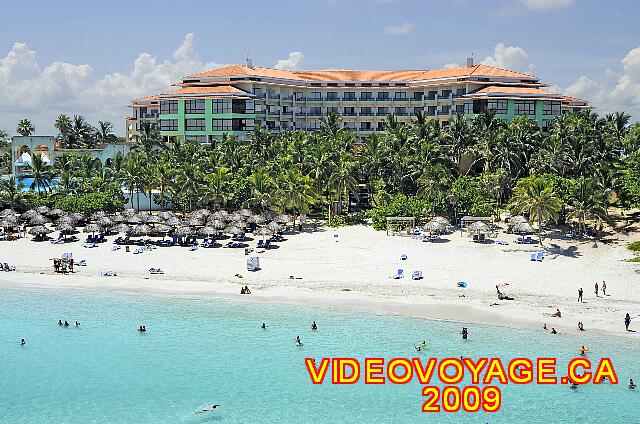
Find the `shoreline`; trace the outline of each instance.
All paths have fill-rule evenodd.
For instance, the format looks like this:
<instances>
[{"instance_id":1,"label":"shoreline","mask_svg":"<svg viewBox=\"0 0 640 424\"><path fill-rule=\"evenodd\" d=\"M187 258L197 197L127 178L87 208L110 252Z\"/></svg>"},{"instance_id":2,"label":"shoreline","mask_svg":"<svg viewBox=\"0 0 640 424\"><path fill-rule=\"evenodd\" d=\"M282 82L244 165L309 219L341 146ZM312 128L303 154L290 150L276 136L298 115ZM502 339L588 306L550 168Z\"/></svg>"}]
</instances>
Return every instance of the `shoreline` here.
<instances>
[{"instance_id":1,"label":"shoreline","mask_svg":"<svg viewBox=\"0 0 640 424\"><path fill-rule=\"evenodd\" d=\"M448 302L429 302L424 299L408 299L374 296L358 291L327 291L320 293L312 290L286 286L272 286L263 290L255 291L250 295L241 295L229 289L240 287L232 282L218 282L222 287L204 287L193 281L175 281L176 288L168 285L152 286L145 284L151 278L139 280L128 279L127 283L135 283L131 285L105 284L98 286L76 278L71 285L56 281L40 282L22 281L0 278L0 289L57 291L74 290L86 293L98 292L128 296L139 295L164 298L181 299L246 301L334 310L344 312L363 312L378 316L391 316L406 317L465 325L479 325L535 331L544 331L541 326L548 322L548 328L555 327L559 336L566 335L593 337L613 336L620 339L639 340L634 332L611 333L605 330L597 328L584 332L580 332L565 323L530 316L517 318L510 314L475 305L464 305Z\"/></svg>"}]
</instances>

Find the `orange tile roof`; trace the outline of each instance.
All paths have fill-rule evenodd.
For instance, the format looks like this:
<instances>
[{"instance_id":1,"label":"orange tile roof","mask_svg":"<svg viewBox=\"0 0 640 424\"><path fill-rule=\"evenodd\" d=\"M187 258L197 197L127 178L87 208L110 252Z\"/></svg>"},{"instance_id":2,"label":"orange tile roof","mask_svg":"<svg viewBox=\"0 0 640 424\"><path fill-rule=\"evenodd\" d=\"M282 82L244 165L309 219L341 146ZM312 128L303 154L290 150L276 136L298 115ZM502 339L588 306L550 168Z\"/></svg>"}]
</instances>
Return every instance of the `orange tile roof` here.
<instances>
[{"instance_id":1,"label":"orange tile roof","mask_svg":"<svg viewBox=\"0 0 640 424\"><path fill-rule=\"evenodd\" d=\"M464 66L431 70L308 70L290 71L259 67L248 68L242 65L233 65L189 76L185 79L213 77L227 77L240 75L306 81L369 81L373 82L386 81L412 81L473 76L502 77L524 79L538 79L534 76L485 65L475 65L471 67Z\"/></svg>"},{"instance_id":2,"label":"orange tile roof","mask_svg":"<svg viewBox=\"0 0 640 424\"><path fill-rule=\"evenodd\" d=\"M560 94L554 92L533 87L521 86L501 86L491 85L482 88L474 92L469 94L471 96L479 94L516 94L524 95L561 96Z\"/></svg>"},{"instance_id":3,"label":"orange tile roof","mask_svg":"<svg viewBox=\"0 0 640 424\"><path fill-rule=\"evenodd\" d=\"M203 94L248 94L248 93L236 87L229 85L220 85L216 86L207 86L209 87L191 86L183 87L179 89L167 92L161 94L161 96L172 95L180 95Z\"/></svg>"},{"instance_id":4,"label":"orange tile roof","mask_svg":"<svg viewBox=\"0 0 640 424\"><path fill-rule=\"evenodd\" d=\"M144 97L133 99L133 101L148 101L159 100L159 97L156 95L152 96Z\"/></svg>"}]
</instances>

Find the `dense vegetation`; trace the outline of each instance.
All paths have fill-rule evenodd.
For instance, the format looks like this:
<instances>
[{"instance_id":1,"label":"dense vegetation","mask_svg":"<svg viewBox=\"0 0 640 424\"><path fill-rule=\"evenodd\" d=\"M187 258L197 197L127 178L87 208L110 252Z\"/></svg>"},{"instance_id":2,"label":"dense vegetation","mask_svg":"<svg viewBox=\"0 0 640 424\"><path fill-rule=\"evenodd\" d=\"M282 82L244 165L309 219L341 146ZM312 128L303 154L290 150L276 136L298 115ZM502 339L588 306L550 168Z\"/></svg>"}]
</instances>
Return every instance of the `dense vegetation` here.
<instances>
[{"instance_id":1,"label":"dense vegetation","mask_svg":"<svg viewBox=\"0 0 640 424\"><path fill-rule=\"evenodd\" d=\"M628 115L619 112L602 118L590 111L559 116L547 131L541 130L534 120L521 116L506 124L487 111L471 120L458 116L446 127L423 116L417 116L411 125L404 124L389 115L384 131L357 142L355 135L341 125L339 116L331 115L325 120L319 132L287 131L276 135L258 127L247 142L230 136L211 144L176 141L162 143L156 127L145 125L129 157L117 157L106 166L88 156L69 154L57 158L53 166L45 165L35 154L32 166L33 188L42 192L23 194L8 181L3 181L0 196L0 207L24 208L36 204L61 202L60 198L68 194L83 196L83 201L67 200L73 210L94 209L106 199L86 197L94 193L108 193L115 201L106 208L114 208L123 202L120 187L126 187L136 206L135 192L159 192L154 199L161 205L184 211L207 207L214 209L248 207L258 211L274 209L296 215L309 212L334 216L338 222L347 222L349 199L356 198L359 187L367 186L375 209L369 213L378 228L388 215L411 215L420 218L431 215L488 215L506 209L529 215L534 224L573 218L582 226L589 220L607 220L607 210L613 204L626 208L640 206L640 124L630 125ZM109 124L101 123L101 130L88 129L82 116L71 119L62 116L55 122L65 147L85 147L113 139ZM33 127L22 120L17 130ZM59 177L59 185L52 185L53 177Z\"/></svg>"}]
</instances>

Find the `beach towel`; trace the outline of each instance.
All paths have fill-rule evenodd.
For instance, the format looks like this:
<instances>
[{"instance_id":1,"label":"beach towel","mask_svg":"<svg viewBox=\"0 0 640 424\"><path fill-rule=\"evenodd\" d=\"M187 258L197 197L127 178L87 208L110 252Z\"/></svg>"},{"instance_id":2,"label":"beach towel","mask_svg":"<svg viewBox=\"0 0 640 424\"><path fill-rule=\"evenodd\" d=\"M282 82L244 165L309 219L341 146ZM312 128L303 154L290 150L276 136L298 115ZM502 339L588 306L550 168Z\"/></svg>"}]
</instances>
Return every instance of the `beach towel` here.
<instances>
[{"instance_id":1,"label":"beach towel","mask_svg":"<svg viewBox=\"0 0 640 424\"><path fill-rule=\"evenodd\" d=\"M102 273L102 276L106 276L110 277L113 276L117 276L117 273L113 271L107 271Z\"/></svg>"},{"instance_id":2,"label":"beach towel","mask_svg":"<svg viewBox=\"0 0 640 424\"><path fill-rule=\"evenodd\" d=\"M457 287L463 288L467 288L467 283L463 281L461 281L457 283Z\"/></svg>"}]
</instances>

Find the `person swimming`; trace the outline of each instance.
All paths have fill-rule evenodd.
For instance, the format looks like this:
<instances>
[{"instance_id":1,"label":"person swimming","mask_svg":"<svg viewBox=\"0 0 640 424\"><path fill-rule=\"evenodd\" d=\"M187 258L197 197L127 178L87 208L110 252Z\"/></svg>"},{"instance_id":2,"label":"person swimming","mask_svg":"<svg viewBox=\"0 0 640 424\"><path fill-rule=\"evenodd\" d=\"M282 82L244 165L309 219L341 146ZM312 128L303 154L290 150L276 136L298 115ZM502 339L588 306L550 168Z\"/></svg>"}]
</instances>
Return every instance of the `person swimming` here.
<instances>
[{"instance_id":1,"label":"person swimming","mask_svg":"<svg viewBox=\"0 0 640 424\"><path fill-rule=\"evenodd\" d=\"M218 407L222 405L220 404L213 404L196 412L194 413L197 414L204 413L213 411Z\"/></svg>"},{"instance_id":2,"label":"person swimming","mask_svg":"<svg viewBox=\"0 0 640 424\"><path fill-rule=\"evenodd\" d=\"M554 327L552 327L551 332L551 334L557 334L557 332Z\"/></svg>"},{"instance_id":3,"label":"person swimming","mask_svg":"<svg viewBox=\"0 0 640 424\"><path fill-rule=\"evenodd\" d=\"M317 331L318 328L316 323L314 320L311 325L311 330L313 331Z\"/></svg>"},{"instance_id":4,"label":"person swimming","mask_svg":"<svg viewBox=\"0 0 640 424\"><path fill-rule=\"evenodd\" d=\"M75 324L76 327L80 326L79 320L78 322L76 319Z\"/></svg>"},{"instance_id":5,"label":"person swimming","mask_svg":"<svg viewBox=\"0 0 640 424\"><path fill-rule=\"evenodd\" d=\"M266 324L264 323L262 323L261 327L262 329L266 329Z\"/></svg>"},{"instance_id":6,"label":"person swimming","mask_svg":"<svg viewBox=\"0 0 640 424\"><path fill-rule=\"evenodd\" d=\"M146 332L146 326L142 325L141 325L138 330L140 332Z\"/></svg>"},{"instance_id":7,"label":"person swimming","mask_svg":"<svg viewBox=\"0 0 640 424\"><path fill-rule=\"evenodd\" d=\"M24 338L22 338L21 341L20 345L21 343L21 345L25 345L26 343Z\"/></svg>"},{"instance_id":8,"label":"person swimming","mask_svg":"<svg viewBox=\"0 0 640 424\"><path fill-rule=\"evenodd\" d=\"M419 353L422 349L426 349L427 343L426 345L426 341L423 340L421 343L416 346L415 344L414 347Z\"/></svg>"},{"instance_id":9,"label":"person swimming","mask_svg":"<svg viewBox=\"0 0 640 424\"><path fill-rule=\"evenodd\" d=\"M304 346L303 345L299 336L296 336L295 342L296 346L300 347Z\"/></svg>"},{"instance_id":10,"label":"person swimming","mask_svg":"<svg viewBox=\"0 0 640 424\"><path fill-rule=\"evenodd\" d=\"M58 323L59 326L63 326L63 324L61 320L59 320Z\"/></svg>"},{"instance_id":11,"label":"person swimming","mask_svg":"<svg viewBox=\"0 0 640 424\"><path fill-rule=\"evenodd\" d=\"M633 380L634 379L630 379L628 386L630 390L631 388L632 390L636 388L637 387Z\"/></svg>"},{"instance_id":12,"label":"person swimming","mask_svg":"<svg viewBox=\"0 0 640 424\"><path fill-rule=\"evenodd\" d=\"M67 322L65 319L64 324L64 326L67 327L69 326L68 320Z\"/></svg>"},{"instance_id":13,"label":"person swimming","mask_svg":"<svg viewBox=\"0 0 640 424\"><path fill-rule=\"evenodd\" d=\"M571 384L570 388L575 390L576 388L577 390L578 386L574 381L573 383L570 379Z\"/></svg>"},{"instance_id":14,"label":"person swimming","mask_svg":"<svg viewBox=\"0 0 640 424\"><path fill-rule=\"evenodd\" d=\"M543 330L547 331L548 329L546 323L543 325Z\"/></svg>"},{"instance_id":15,"label":"person swimming","mask_svg":"<svg viewBox=\"0 0 640 424\"><path fill-rule=\"evenodd\" d=\"M465 340L468 338L468 331L466 327L462 327L462 330L460 334L462 335L462 339Z\"/></svg>"},{"instance_id":16,"label":"person swimming","mask_svg":"<svg viewBox=\"0 0 640 424\"><path fill-rule=\"evenodd\" d=\"M583 344L579 350L581 356L586 356L586 354L589 350L589 348L586 348Z\"/></svg>"}]
</instances>

